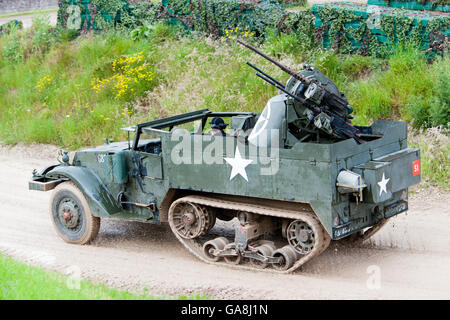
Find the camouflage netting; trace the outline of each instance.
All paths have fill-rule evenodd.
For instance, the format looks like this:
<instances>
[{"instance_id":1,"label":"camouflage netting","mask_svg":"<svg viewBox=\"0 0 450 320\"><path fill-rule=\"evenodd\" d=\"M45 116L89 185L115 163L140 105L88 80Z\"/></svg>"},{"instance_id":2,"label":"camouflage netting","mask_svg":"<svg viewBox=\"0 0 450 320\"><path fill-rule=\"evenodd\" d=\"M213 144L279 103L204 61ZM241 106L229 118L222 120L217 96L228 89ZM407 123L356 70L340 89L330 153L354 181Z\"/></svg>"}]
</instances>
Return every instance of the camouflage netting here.
<instances>
[{"instance_id":1,"label":"camouflage netting","mask_svg":"<svg viewBox=\"0 0 450 320\"><path fill-rule=\"evenodd\" d=\"M416 10L426 10L446 12L450 12L450 0L368 0L366 4L370 5L385 6L389 7Z\"/></svg>"},{"instance_id":2,"label":"camouflage netting","mask_svg":"<svg viewBox=\"0 0 450 320\"><path fill-rule=\"evenodd\" d=\"M58 24L64 27L85 31L93 29L97 30L101 30L109 28L125 28L130 29L142 25L155 23L158 18L157 13L161 8L161 4L144 0L59 0L58 20Z\"/></svg>"},{"instance_id":3,"label":"camouflage netting","mask_svg":"<svg viewBox=\"0 0 450 320\"><path fill-rule=\"evenodd\" d=\"M358 53L364 55L371 54L381 56L388 55L396 43L411 42L423 49L433 53L441 53L447 50L448 40L450 33L450 14L442 12L407 10L378 6L347 3L316 5L309 9L293 12L286 11L284 6L274 0L164 0L160 3L134 0L60 0L58 20L62 26L81 30L115 28L131 29L138 26L152 24L161 19L167 20L173 24L179 24L188 29L204 32L218 37L224 35L226 30L237 28L243 31L253 32L257 37L264 37L268 28L275 28L282 33L295 33L301 41L312 45L322 45L327 48L332 48L344 53ZM450 0L435 0L442 5Z\"/></svg>"},{"instance_id":4,"label":"camouflage netting","mask_svg":"<svg viewBox=\"0 0 450 320\"><path fill-rule=\"evenodd\" d=\"M255 32L256 36L264 36L265 32L268 27L275 28L279 22L286 13L283 6L276 1L263 1L259 0L251 1L225 0L210 0L206 1L202 0L170 0L164 10L167 12L169 17L178 17L183 23L182 17L190 16L192 23L186 25L187 27L192 28L197 31L201 31L218 36L224 35L226 30L234 29L237 27L242 30Z\"/></svg>"},{"instance_id":5,"label":"camouflage netting","mask_svg":"<svg viewBox=\"0 0 450 320\"><path fill-rule=\"evenodd\" d=\"M326 5L315 5L312 9L314 16L314 23L315 41L327 48L333 48L346 53L356 52L362 54L388 55L393 48L393 44L410 42L425 50L437 52L441 52L447 48L448 37L450 36L450 15L445 13L404 10L379 6L361 5L350 3L341 3Z\"/></svg>"},{"instance_id":6,"label":"camouflage netting","mask_svg":"<svg viewBox=\"0 0 450 320\"><path fill-rule=\"evenodd\" d=\"M138 0L60 0L60 5L58 13L58 23L65 27L82 30L94 29L99 30L111 27L120 28L133 28L137 26L151 24L160 19L167 19L173 24L180 23L187 28L210 33L218 36L223 34L224 30L230 28L238 26L244 29L251 29L262 36L267 26L275 27L285 12L284 5L280 5L278 1L265 1L259 0L247 1L225 0L167 0L160 3Z\"/></svg>"}]
</instances>

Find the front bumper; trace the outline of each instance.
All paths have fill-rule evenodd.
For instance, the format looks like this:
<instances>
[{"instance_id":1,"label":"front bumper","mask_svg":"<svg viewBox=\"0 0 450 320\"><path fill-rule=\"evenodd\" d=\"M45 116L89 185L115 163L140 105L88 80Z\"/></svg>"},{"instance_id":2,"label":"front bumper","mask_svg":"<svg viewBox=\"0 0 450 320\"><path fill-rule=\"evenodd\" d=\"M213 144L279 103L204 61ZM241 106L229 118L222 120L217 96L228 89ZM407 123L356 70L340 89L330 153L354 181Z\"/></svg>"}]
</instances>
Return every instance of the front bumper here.
<instances>
[{"instance_id":1,"label":"front bumper","mask_svg":"<svg viewBox=\"0 0 450 320\"><path fill-rule=\"evenodd\" d=\"M42 191L48 191L54 189L57 185L65 180L66 179L62 179L47 177L46 174L55 168L60 165L50 165L42 170L40 173L33 171L33 175L30 181L28 186L29 190Z\"/></svg>"}]
</instances>

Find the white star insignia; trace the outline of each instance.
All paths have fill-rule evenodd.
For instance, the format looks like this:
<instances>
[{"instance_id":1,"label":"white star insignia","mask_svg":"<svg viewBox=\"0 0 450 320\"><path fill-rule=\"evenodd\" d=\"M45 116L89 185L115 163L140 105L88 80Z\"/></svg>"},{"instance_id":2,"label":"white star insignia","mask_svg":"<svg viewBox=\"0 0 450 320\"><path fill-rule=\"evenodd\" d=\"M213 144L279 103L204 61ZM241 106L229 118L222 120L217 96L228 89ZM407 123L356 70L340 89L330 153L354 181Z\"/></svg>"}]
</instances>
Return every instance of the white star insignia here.
<instances>
[{"instance_id":1,"label":"white star insignia","mask_svg":"<svg viewBox=\"0 0 450 320\"><path fill-rule=\"evenodd\" d=\"M225 161L232 166L232 169L230 177L230 182L237 174L241 175L248 183L248 179L245 168L251 163L253 162L253 160L245 159L242 158L238 147L236 147L235 156L234 158L224 158Z\"/></svg>"},{"instance_id":2,"label":"white star insignia","mask_svg":"<svg viewBox=\"0 0 450 320\"><path fill-rule=\"evenodd\" d=\"M387 193L387 183L389 182L390 178L386 179L385 176L384 172L383 171L383 176L381 181L379 182L378 183L378 184L380 188L380 197L384 191L385 192Z\"/></svg>"}]
</instances>

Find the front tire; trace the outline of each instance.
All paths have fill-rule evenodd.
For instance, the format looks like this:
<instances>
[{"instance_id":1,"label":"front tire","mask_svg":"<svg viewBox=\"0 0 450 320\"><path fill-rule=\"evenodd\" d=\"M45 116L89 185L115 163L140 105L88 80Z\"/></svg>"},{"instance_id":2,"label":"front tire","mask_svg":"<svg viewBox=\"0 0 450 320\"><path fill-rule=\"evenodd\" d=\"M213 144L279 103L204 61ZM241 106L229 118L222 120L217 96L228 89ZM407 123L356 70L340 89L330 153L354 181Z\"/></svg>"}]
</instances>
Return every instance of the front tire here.
<instances>
[{"instance_id":1,"label":"front tire","mask_svg":"<svg viewBox=\"0 0 450 320\"><path fill-rule=\"evenodd\" d=\"M60 183L53 191L50 201L50 212L53 224L58 235L66 242L73 244L78 244L82 245L90 243L98 234L100 226L100 218L93 216L89 207L86 199L78 187L71 181Z\"/></svg>"}]
</instances>

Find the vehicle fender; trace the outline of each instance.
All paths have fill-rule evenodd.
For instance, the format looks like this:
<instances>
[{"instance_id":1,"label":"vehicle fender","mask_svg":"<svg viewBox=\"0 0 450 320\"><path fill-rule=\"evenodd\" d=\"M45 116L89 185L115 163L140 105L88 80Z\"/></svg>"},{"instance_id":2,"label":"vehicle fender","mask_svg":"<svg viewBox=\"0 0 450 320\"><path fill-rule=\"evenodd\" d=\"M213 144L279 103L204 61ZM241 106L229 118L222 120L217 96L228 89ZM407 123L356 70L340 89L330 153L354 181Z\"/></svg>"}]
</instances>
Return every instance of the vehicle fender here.
<instances>
[{"instance_id":1,"label":"vehicle fender","mask_svg":"<svg viewBox=\"0 0 450 320\"><path fill-rule=\"evenodd\" d=\"M118 205L117 201L109 191L106 186L96 174L91 170L87 168L75 166L59 166L47 173L47 177L65 177L74 182L82 192L86 198L87 201L93 215L99 217L109 217L114 214L123 211Z\"/></svg>"},{"instance_id":2,"label":"vehicle fender","mask_svg":"<svg viewBox=\"0 0 450 320\"><path fill-rule=\"evenodd\" d=\"M314 201L314 200L309 203L314 212L324 228L331 238L333 238L333 225L332 216L330 213L332 212L332 208L331 204L327 201Z\"/></svg>"}]
</instances>

